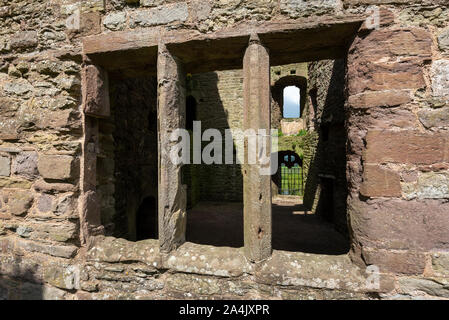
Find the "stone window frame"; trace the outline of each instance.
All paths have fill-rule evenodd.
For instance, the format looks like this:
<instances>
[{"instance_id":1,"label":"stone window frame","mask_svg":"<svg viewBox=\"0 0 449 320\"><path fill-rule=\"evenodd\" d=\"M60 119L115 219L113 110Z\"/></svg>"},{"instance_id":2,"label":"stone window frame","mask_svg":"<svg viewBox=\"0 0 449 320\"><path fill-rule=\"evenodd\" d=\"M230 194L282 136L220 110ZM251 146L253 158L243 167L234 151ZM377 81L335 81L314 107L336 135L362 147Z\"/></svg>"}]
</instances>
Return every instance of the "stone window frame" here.
<instances>
[{"instance_id":1,"label":"stone window frame","mask_svg":"<svg viewBox=\"0 0 449 320\"><path fill-rule=\"evenodd\" d=\"M324 23L320 20L313 24L287 23L282 29L277 23L203 35L189 34L184 31L172 31L161 35L159 30L125 32L121 31L97 36L90 36L83 39L83 108L84 138L82 150L80 215L81 219L81 240L87 251L86 260L112 262L141 261L160 269L224 277L253 276L257 282L278 285L299 286L308 285L322 288L374 292L365 286L366 274L351 261L349 255L327 256L271 250L271 231L265 239L270 244L264 247L260 242L260 229L245 232L245 248L216 247L185 242L185 229L171 226L172 235L159 231L159 240L145 240L134 243L127 240L104 236L104 229L101 223L99 203L95 189L96 181L96 157L98 150L98 121L109 116L108 69L118 68L117 58L126 53L128 59L120 62L124 75L135 75L143 71L158 75L158 110L160 101L162 78L181 88L186 85L172 75L184 73L215 71L229 69L236 66L236 61L244 61L243 52L253 45L254 56L259 59L265 55L279 65L291 63L283 54L269 50L290 37L309 39L313 44L317 30L337 41L333 54L338 51L342 53L347 45L347 39L354 35L366 17L357 15ZM304 50L299 43L297 51L288 53L299 55L298 62L308 61L313 57L317 59L334 58L319 48L319 42ZM199 63L184 54L196 57L196 50L209 50L207 69L203 69L205 63ZM244 72L255 72L254 77L246 77L247 80L259 77L261 69L250 69L250 61L243 65ZM270 63L261 76L270 92ZM271 197L266 197L270 203L266 212L256 214L254 219L259 220L271 214ZM237 56L221 57L219 48L231 48L224 53L234 52ZM120 253L107 256L107 249L112 244ZM327 273L313 267L322 263ZM266 187L270 191L271 177L267 177ZM135 61L141 64L138 69L132 66ZM305 272L305 266L310 266L311 272ZM177 230L182 234L175 238ZM271 230L271 220L267 225ZM159 188L159 194L165 191ZM269 110L270 102L265 107ZM195 50L186 50L186 46L190 48ZM243 85L252 86L248 82ZM186 98L181 91L180 96Z\"/></svg>"},{"instance_id":2,"label":"stone window frame","mask_svg":"<svg viewBox=\"0 0 449 320\"><path fill-rule=\"evenodd\" d=\"M306 103L307 99L307 81L306 77L302 76L294 75L287 75L278 79L272 87L271 89L273 100L278 104L281 111L282 119L298 119L302 118ZM294 86L298 88L300 92L299 113L299 117L289 118L284 118L284 96L284 89L290 86Z\"/></svg>"}]
</instances>

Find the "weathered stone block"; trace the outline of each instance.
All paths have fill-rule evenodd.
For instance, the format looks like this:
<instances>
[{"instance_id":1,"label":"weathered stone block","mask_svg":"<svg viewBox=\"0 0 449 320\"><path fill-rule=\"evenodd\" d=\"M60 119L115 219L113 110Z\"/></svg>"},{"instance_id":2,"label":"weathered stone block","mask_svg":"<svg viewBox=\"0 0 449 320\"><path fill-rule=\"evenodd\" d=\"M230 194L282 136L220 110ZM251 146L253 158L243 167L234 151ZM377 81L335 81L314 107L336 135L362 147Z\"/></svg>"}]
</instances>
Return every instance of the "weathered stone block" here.
<instances>
[{"instance_id":1,"label":"weathered stone block","mask_svg":"<svg viewBox=\"0 0 449 320\"><path fill-rule=\"evenodd\" d=\"M379 267L381 273L386 273L390 272L406 274L422 274L424 270L426 257L423 253L408 251L395 251L364 248L362 254L365 261L368 265L375 265Z\"/></svg>"},{"instance_id":2,"label":"weathered stone block","mask_svg":"<svg viewBox=\"0 0 449 320\"><path fill-rule=\"evenodd\" d=\"M439 253L434 253L432 256L432 268L434 272L438 275L443 276L449 276L449 253L447 252L443 252Z\"/></svg>"},{"instance_id":3,"label":"weathered stone block","mask_svg":"<svg viewBox=\"0 0 449 320\"><path fill-rule=\"evenodd\" d=\"M0 177L0 188L13 188L28 189L31 187L32 183L31 181L21 179L13 178L8 178Z\"/></svg>"},{"instance_id":4,"label":"weathered stone block","mask_svg":"<svg viewBox=\"0 0 449 320\"><path fill-rule=\"evenodd\" d=\"M42 61L41 61L36 64L36 69L39 73L51 76L53 77L56 76L62 72L62 67L60 63L56 61L46 60Z\"/></svg>"},{"instance_id":5,"label":"weathered stone block","mask_svg":"<svg viewBox=\"0 0 449 320\"><path fill-rule=\"evenodd\" d=\"M83 90L84 112L88 115L94 117L108 117L110 114L109 87L107 70L106 71L100 67L93 65L88 65L83 72Z\"/></svg>"},{"instance_id":6,"label":"weathered stone block","mask_svg":"<svg viewBox=\"0 0 449 320\"><path fill-rule=\"evenodd\" d=\"M449 172L428 172L426 173L421 173L418 178L416 192L418 198L423 199L435 199L444 198L449 199Z\"/></svg>"},{"instance_id":7,"label":"weathered stone block","mask_svg":"<svg viewBox=\"0 0 449 320\"><path fill-rule=\"evenodd\" d=\"M294 135L299 133L300 131L305 129L305 127L303 119L299 119L295 120L281 120L281 132L285 135Z\"/></svg>"},{"instance_id":8,"label":"weathered stone block","mask_svg":"<svg viewBox=\"0 0 449 320\"><path fill-rule=\"evenodd\" d=\"M167 257L167 258L164 262L164 267L172 269L180 272L189 273L198 273L222 277L237 277L249 272L252 266L248 264L242 250L233 248L198 245L191 243L185 243L176 251Z\"/></svg>"},{"instance_id":9,"label":"weathered stone block","mask_svg":"<svg viewBox=\"0 0 449 320\"><path fill-rule=\"evenodd\" d=\"M204 1L202 0L197 0L189 2L190 8L189 10L190 16L189 20L196 21L202 21L208 18L209 17L212 10L213 3Z\"/></svg>"},{"instance_id":10,"label":"weathered stone block","mask_svg":"<svg viewBox=\"0 0 449 320\"><path fill-rule=\"evenodd\" d=\"M38 160L38 154L35 152L30 152L22 152L17 155L14 159L12 168L15 175L19 175L28 178L35 178L38 174L37 164Z\"/></svg>"},{"instance_id":11,"label":"weathered stone block","mask_svg":"<svg viewBox=\"0 0 449 320\"><path fill-rule=\"evenodd\" d=\"M36 47L38 44L38 33L35 31L19 31L21 32L16 32L10 41L11 48L20 50L25 49Z\"/></svg>"},{"instance_id":12,"label":"weathered stone block","mask_svg":"<svg viewBox=\"0 0 449 320\"><path fill-rule=\"evenodd\" d=\"M407 103L411 101L411 96L409 91L405 90L387 90L385 91L365 92L349 97L348 101L350 106L354 108L359 108L382 107L392 107L401 105Z\"/></svg>"},{"instance_id":13,"label":"weathered stone block","mask_svg":"<svg viewBox=\"0 0 449 320\"><path fill-rule=\"evenodd\" d=\"M11 161L9 157L6 157L0 156L0 176L10 176L11 170Z\"/></svg>"},{"instance_id":14,"label":"weathered stone block","mask_svg":"<svg viewBox=\"0 0 449 320\"><path fill-rule=\"evenodd\" d=\"M295 18L316 14L320 15L326 13L332 12L337 9L340 3L338 0L314 0L310 1L306 0L280 0L280 6L281 12L289 15L290 17Z\"/></svg>"},{"instance_id":15,"label":"weathered stone block","mask_svg":"<svg viewBox=\"0 0 449 320\"><path fill-rule=\"evenodd\" d=\"M432 128L449 128L449 107L445 107L436 109L419 110L418 115L419 119L424 126L429 129Z\"/></svg>"},{"instance_id":16,"label":"weathered stone block","mask_svg":"<svg viewBox=\"0 0 449 320\"><path fill-rule=\"evenodd\" d=\"M72 184L66 183L48 183L42 180L38 180L33 186L34 188L37 192L52 193L77 192L78 188L78 187Z\"/></svg>"},{"instance_id":17,"label":"weathered stone block","mask_svg":"<svg viewBox=\"0 0 449 320\"><path fill-rule=\"evenodd\" d=\"M431 69L432 77L432 87L434 96L449 96L449 60L438 60L433 62Z\"/></svg>"},{"instance_id":18,"label":"weathered stone block","mask_svg":"<svg viewBox=\"0 0 449 320\"><path fill-rule=\"evenodd\" d=\"M158 268L162 267L162 263L160 259L159 250L159 245L157 240L147 240L136 242L131 242L124 239L118 239L110 237L97 236L94 241L92 247L87 254L87 259L91 261L115 263L120 262L129 262L138 261L154 268Z\"/></svg>"},{"instance_id":19,"label":"weathered stone block","mask_svg":"<svg viewBox=\"0 0 449 320\"><path fill-rule=\"evenodd\" d=\"M16 230L17 235L18 235L23 238L29 238L31 236L31 232L34 230L32 228L27 226L21 225Z\"/></svg>"},{"instance_id":20,"label":"weathered stone block","mask_svg":"<svg viewBox=\"0 0 449 320\"><path fill-rule=\"evenodd\" d=\"M425 83L422 70L422 61L431 58L431 49L432 43L430 34L426 30L418 28L408 29L386 30L384 29L372 31L369 35L363 38L359 38L355 40L350 51L348 62L348 84L349 94L353 95L364 92L368 90L375 91L405 89L416 89L425 87Z\"/></svg>"},{"instance_id":21,"label":"weathered stone block","mask_svg":"<svg viewBox=\"0 0 449 320\"><path fill-rule=\"evenodd\" d=\"M101 33L101 16L99 12L93 11L95 12L86 12L81 14L80 21L80 28L78 31L79 35L84 36L92 35Z\"/></svg>"},{"instance_id":22,"label":"weathered stone block","mask_svg":"<svg viewBox=\"0 0 449 320\"><path fill-rule=\"evenodd\" d=\"M441 32L438 37L439 48L443 51L449 51L449 27L444 29Z\"/></svg>"},{"instance_id":23,"label":"weathered stone block","mask_svg":"<svg viewBox=\"0 0 449 320\"><path fill-rule=\"evenodd\" d=\"M51 285L60 288L70 290L75 289L79 289L79 267L75 265L67 265L59 263L50 263L45 266L43 275L46 282Z\"/></svg>"},{"instance_id":24,"label":"weathered stone block","mask_svg":"<svg viewBox=\"0 0 449 320\"><path fill-rule=\"evenodd\" d=\"M40 212L45 213L46 213L52 210L53 208L54 197L50 195L46 194L41 194L43 195L40 195L37 201L37 208Z\"/></svg>"},{"instance_id":25,"label":"weathered stone block","mask_svg":"<svg viewBox=\"0 0 449 320\"><path fill-rule=\"evenodd\" d=\"M384 163L389 162L398 163L421 164L428 164L449 161L449 154L448 150L449 142L448 136L443 134L425 134L414 131L381 131L373 130L367 132L366 141L367 145L364 155L364 160L369 163Z\"/></svg>"},{"instance_id":26,"label":"weathered stone block","mask_svg":"<svg viewBox=\"0 0 449 320\"><path fill-rule=\"evenodd\" d=\"M63 290L48 286L40 284L26 283L21 286L21 293L20 297L24 300L62 300L66 298L67 292Z\"/></svg>"},{"instance_id":27,"label":"weathered stone block","mask_svg":"<svg viewBox=\"0 0 449 320\"><path fill-rule=\"evenodd\" d=\"M77 218L77 212L75 208L76 204L73 197L73 194L66 194L58 199L56 202L56 206L54 212L55 216L60 216L64 215L69 217L76 216Z\"/></svg>"},{"instance_id":28,"label":"weathered stone block","mask_svg":"<svg viewBox=\"0 0 449 320\"><path fill-rule=\"evenodd\" d=\"M185 22L188 17L188 8L187 3L184 2L169 4L157 7L157 8L136 11L130 14L130 28L141 27L148 27L158 25L166 24L176 22Z\"/></svg>"},{"instance_id":29,"label":"weathered stone block","mask_svg":"<svg viewBox=\"0 0 449 320\"><path fill-rule=\"evenodd\" d=\"M385 199L363 201L353 198L350 202L348 209L350 216L351 225L355 239L364 246L383 249L426 251L431 250L441 250L448 249L449 237L449 221L448 217L449 207L449 203L444 200L419 200Z\"/></svg>"},{"instance_id":30,"label":"weathered stone block","mask_svg":"<svg viewBox=\"0 0 449 320\"><path fill-rule=\"evenodd\" d=\"M60 155L40 155L38 162L38 168L39 172L44 179L55 180L67 180L71 179L75 177L75 160L72 156Z\"/></svg>"},{"instance_id":31,"label":"weathered stone block","mask_svg":"<svg viewBox=\"0 0 449 320\"><path fill-rule=\"evenodd\" d=\"M126 22L126 12L115 12L107 15L104 19L103 23L105 27L111 30L119 30L123 29Z\"/></svg>"},{"instance_id":32,"label":"weathered stone block","mask_svg":"<svg viewBox=\"0 0 449 320\"><path fill-rule=\"evenodd\" d=\"M263 283L270 285L291 286L302 286L336 290L340 289L352 291L367 291L365 277L362 271L350 261L349 257L345 255L337 256L325 256L293 252L274 251L271 259L260 265L256 273L257 281Z\"/></svg>"},{"instance_id":33,"label":"weathered stone block","mask_svg":"<svg viewBox=\"0 0 449 320\"><path fill-rule=\"evenodd\" d=\"M218 279L213 279L196 275L186 274L180 273L174 275L167 280L167 289L171 291L180 292L190 292L191 294L203 296L209 296L222 294L223 288L222 288L226 282L222 280Z\"/></svg>"},{"instance_id":34,"label":"weathered stone block","mask_svg":"<svg viewBox=\"0 0 449 320\"><path fill-rule=\"evenodd\" d=\"M16 240L15 247L17 249L29 252L37 252L47 254L55 257L70 258L74 255L78 248L74 246L63 246L51 244L47 245L48 244L41 244L36 242L24 240Z\"/></svg>"},{"instance_id":35,"label":"weathered stone block","mask_svg":"<svg viewBox=\"0 0 449 320\"><path fill-rule=\"evenodd\" d=\"M24 95L35 89L33 87L27 80L23 79L18 79L18 80L7 82L4 84L3 88L6 93L12 94L20 96Z\"/></svg>"},{"instance_id":36,"label":"weathered stone block","mask_svg":"<svg viewBox=\"0 0 449 320\"><path fill-rule=\"evenodd\" d=\"M384 169L377 165L367 164L364 166L363 183L360 190L361 194L368 197L401 197L401 191L400 178L399 174L391 170Z\"/></svg>"},{"instance_id":37,"label":"weathered stone block","mask_svg":"<svg viewBox=\"0 0 449 320\"><path fill-rule=\"evenodd\" d=\"M85 0L81 2L81 11L83 12L102 11L105 9L105 1L103 0Z\"/></svg>"},{"instance_id":38,"label":"weathered stone block","mask_svg":"<svg viewBox=\"0 0 449 320\"><path fill-rule=\"evenodd\" d=\"M13 215L19 216L23 215L27 213L29 208L31 208L33 200L33 196L31 192L27 190L11 189L3 190L3 201L7 206L9 214L10 213Z\"/></svg>"},{"instance_id":39,"label":"weathered stone block","mask_svg":"<svg viewBox=\"0 0 449 320\"><path fill-rule=\"evenodd\" d=\"M164 3L166 1L162 0L140 0L140 5L143 7L153 7L158 6ZM129 2L139 2L139 0L126 0Z\"/></svg>"},{"instance_id":40,"label":"weathered stone block","mask_svg":"<svg viewBox=\"0 0 449 320\"><path fill-rule=\"evenodd\" d=\"M410 295L416 295L417 292L421 292L435 297L440 297L449 298L449 280L446 278L431 278L427 279L423 278L400 278L398 282L399 284L399 292Z\"/></svg>"}]
</instances>

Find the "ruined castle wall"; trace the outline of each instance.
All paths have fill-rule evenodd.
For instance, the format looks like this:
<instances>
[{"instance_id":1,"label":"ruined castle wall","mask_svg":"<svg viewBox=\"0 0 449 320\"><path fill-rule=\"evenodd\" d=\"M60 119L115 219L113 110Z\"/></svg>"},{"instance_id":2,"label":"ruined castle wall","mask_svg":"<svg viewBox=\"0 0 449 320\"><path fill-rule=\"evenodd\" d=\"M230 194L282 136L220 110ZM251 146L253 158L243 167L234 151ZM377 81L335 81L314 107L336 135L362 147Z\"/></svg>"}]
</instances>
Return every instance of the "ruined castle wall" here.
<instances>
[{"instance_id":1,"label":"ruined castle wall","mask_svg":"<svg viewBox=\"0 0 449 320\"><path fill-rule=\"evenodd\" d=\"M242 129L243 111L243 75L242 70L230 70L226 71L211 72L203 74L196 74L192 76L190 94L197 100L197 108L196 120L201 121L201 128L202 132L208 129L219 129L223 138L226 129ZM198 177L200 187L200 200L217 201L243 201L243 180L240 165L229 165L225 164L225 141L223 141L222 164L204 165L195 165L196 173ZM203 148L210 142L203 142Z\"/></svg>"},{"instance_id":2,"label":"ruined castle wall","mask_svg":"<svg viewBox=\"0 0 449 320\"><path fill-rule=\"evenodd\" d=\"M94 0L78 2L69 0L51 1L2 1L0 6L0 297L5 298L86 299L91 298L274 298L373 298L372 290L365 287L365 273L351 262L378 265L382 273L381 289L377 290L381 297L439 296L447 298L448 258L448 133L449 60L447 0L384 1L360 0L304 1L300 0L220 1L156 1ZM369 5L381 5L381 25L379 30L360 29L349 51L346 81L347 128L348 132L347 163L349 225L352 245L351 258L307 255L274 251L271 259L260 266L249 264L238 250L186 245L169 256L160 255L157 240L134 243L100 236L84 242L80 220L86 210L81 199L93 196L81 192L83 129L81 70L84 64L80 37L123 30L136 30L158 28L158 32L169 30L196 30L201 33L214 32L241 23L284 20L308 23L324 17L343 18L348 14L364 13ZM300 270L291 260L302 261ZM185 260L186 256L199 258L194 262ZM202 265L201 255L211 263ZM67 24L66 19L73 14L74 19Z\"/></svg>"},{"instance_id":3,"label":"ruined castle wall","mask_svg":"<svg viewBox=\"0 0 449 320\"><path fill-rule=\"evenodd\" d=\"M152 198L154 202L154 208L146 208L155 214L156 208L158 172L157 153L157 94L156 79L152 77L132 79L110 79L111 115L110 119L100 120L100 157L98 157L97 170L98 191L102 200L102 223L105 227L106 235L135 240L137 235L136 227L143 222L138 223L138 211L144 204L146 198ZM152 228L156 228L158 221L146 221Z\"/></svg>"},{"instance_id":4,"label":"ruined castle wall","mask_svg":"<svg viewBox=\"0 0 449 320\"><path fill-rule=\"evenodd\" d=\"M338 230L347 235L347 213L346 206L347 194L346 171L346 143L347 137L345 123L344 93L345 61L341 60L325 60L309 63L308 101L307 108L313 108L313 113L305 109L306 122L313 122L314 131L317 137L314 141L316 150L312 150L313 155L308 162L309 166L305 192L305 203L316 213L333 223ZM314 118L309 118L312 113Z\"/></svg>"},{"instance_id":5,"label":"ruined castle wall","mask_svg":"<svg viewBox=\"0 0 449 320\"><path fill-rule=\"evenodd\" d=\"M201 128L202 132L208 129L219 129L223 137L226 129L243 129L242 123L243 117L243 70L226 70L192 75L189 86L188 94L196 99L196 120L201 122ZM243 201L243 186L242 169L240 165L226 165L223 153L223 165L188 165L189 175L187 181L190 191L189 198L195 198L191 205L201 200L216 201ZM299 76L306 78L307 74L307 63L271 67L271 82L272 88L281 79L286 77ZM276 100L272 98L271 112L272 128L280 130L280 121L282 117L282 108ZM234 147L237 142L234 137ZM203 142L203 147L209 143ZM283 90L278 90L277 94ZM223 141L223 151L225 150Z\"/></svg>"}]
</instances>

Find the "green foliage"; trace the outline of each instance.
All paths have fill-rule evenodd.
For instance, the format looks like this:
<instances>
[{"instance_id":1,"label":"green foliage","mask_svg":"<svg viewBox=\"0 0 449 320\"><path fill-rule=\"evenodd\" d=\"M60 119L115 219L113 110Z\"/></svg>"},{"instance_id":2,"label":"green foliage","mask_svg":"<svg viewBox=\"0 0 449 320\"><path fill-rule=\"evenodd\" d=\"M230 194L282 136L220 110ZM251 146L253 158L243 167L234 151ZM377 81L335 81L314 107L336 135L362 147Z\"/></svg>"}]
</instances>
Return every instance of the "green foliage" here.
<instances>
[{"instance_id":1,"label":"green foliage","mask_svg":"<svg viewBox=\"0 0 449 320\"><path fill-rule=\"evenodd\" d=\"M276 134L274 134L274 136L281 137L285 136L284 135L281 130L278 129Z\"/></svg>"},{"instance_id":2,"label":"green foliage","mask_svg":"<svg viewBox=\"0 0 449 320\"><path fill-rule=\"evenodd\" d=\"M302 136L306 136L308 133L308 131L304 129L300 130L298 134L295 135L300 137Z\"/></svg>"}]
</instances>

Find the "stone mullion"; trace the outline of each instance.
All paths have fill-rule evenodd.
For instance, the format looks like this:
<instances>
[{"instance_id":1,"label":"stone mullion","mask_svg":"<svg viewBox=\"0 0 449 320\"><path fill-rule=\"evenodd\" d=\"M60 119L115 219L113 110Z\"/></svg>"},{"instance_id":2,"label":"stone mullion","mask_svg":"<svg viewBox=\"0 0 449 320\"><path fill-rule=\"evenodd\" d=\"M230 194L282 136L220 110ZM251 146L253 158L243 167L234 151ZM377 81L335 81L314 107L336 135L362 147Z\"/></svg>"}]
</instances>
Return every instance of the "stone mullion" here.
<instances>
[{"instance_id":1,"label":"stone mullion","mask_svg":"<svg viewBox=\"0 0 449 320\"><path fill-rule=\"evenodd\" d=\"M244 192L244 244L246 257L251 261L261 261L270 257L272 250L271 240L272 236L271 197L271 176L261 174L262 165L258 158L255 164L250 164L247 160L243 166ZM265 129L267 136L270 132L270 66L268 50L261 44L257 36L251 36L250 42L245 54L243 62L244 80L244 116L243 125L245 130L252 129L258 133L258 129ZM248 159L248 143L245 143L245 158Z\"/></svg>"},{"instance_id":2,"label":"stone mullion","mask_svg":"<svg viewBox=\"0 0 449 320\"><path fill-rule=\"evenodd\" d=\"M182 63L168 51L165 45L159 45L157 71L158 83L158 170L159 174L158 181L158 204L159 226L159 236L160 250L167 253L175 249L185 242L186 220L186 203L187 199L185 187L181 183L181 164L173 164L170 158L170 149L177 143L174 141L170 141L170 134L175 130L179 128L185 128L186 90L185 78Z\"/></svg>"}]
</instances>

